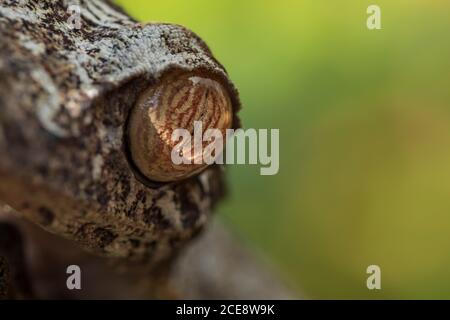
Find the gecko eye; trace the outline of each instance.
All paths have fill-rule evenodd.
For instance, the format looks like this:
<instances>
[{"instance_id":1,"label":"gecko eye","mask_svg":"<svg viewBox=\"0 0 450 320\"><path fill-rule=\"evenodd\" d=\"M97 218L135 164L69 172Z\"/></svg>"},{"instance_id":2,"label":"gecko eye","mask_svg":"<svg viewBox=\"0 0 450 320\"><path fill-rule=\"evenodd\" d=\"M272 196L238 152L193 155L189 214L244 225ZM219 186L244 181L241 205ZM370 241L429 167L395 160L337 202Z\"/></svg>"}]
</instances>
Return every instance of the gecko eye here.
<instances>
[{"instance_id":1,"label":"gecko eye","mask_svg":"<svg viewBox=\"0 0 450 320\"><path fill-rule=\"evenodd\" d=\"M218 79L206 76L202 73L193 73L189 72L171 74L163 77L157 84L152 86L142 93L132 110L128 121L127 132L129 156L138 172L152 182L168 182L177 181L191 176L206 168L208 164L203 160L203 151L209 149L222 148L221 153L225 144L225 133L232 125L233 114L230 96ZM204 132L209 129L214 129L221 134L223 140L215 138L211 139L204 139ZM213 152L213 156L219 156Z\"/></svg>"}]
</instances>

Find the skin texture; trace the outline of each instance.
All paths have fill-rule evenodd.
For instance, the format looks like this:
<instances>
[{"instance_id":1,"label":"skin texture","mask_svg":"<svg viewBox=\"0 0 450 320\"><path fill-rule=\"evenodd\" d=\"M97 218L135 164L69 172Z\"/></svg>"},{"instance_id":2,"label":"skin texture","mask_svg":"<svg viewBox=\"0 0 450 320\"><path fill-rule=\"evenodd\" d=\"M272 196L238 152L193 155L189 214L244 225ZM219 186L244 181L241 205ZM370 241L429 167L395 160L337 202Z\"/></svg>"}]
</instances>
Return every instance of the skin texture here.
<instances>
[{"instance_id":1,"label":"skin texture","mask_svg":"<svg viewBox=\"0 0 450 320\"><path fill-rule=\"evenodd\" d=\"M239 105L238 96L223 67L214 59L206 45L195 34L181 26L165 24L140 24L100 0L80 1L81 15L81 29L70 29L69 1L19 1L5 0L0 5L0 140L0 199L46 230L77 242L87 249L98 254L151 264L166 260L206 224L214 206L223 193L223 169L215 165L190 179L170 184L150 186L137 178L128 160L125 144L125 128L130 111L142 93L155 84L167 73L196 71L218 78L229 94L233 112L233 126L238 126L236 115Z\"/></svg>"}]
</instances>

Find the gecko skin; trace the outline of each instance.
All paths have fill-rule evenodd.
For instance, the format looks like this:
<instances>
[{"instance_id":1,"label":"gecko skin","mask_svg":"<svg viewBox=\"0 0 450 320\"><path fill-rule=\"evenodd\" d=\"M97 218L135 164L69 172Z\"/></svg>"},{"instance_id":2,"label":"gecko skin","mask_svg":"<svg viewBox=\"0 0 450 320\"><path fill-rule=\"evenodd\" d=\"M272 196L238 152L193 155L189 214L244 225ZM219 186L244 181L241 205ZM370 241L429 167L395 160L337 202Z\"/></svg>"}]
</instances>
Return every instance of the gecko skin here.
<instances>
[{"instance_id":1,"label":"gecko skin","mask_svg":"<svg viewBox=\"0 0 450 320\"><path fill-rule=\"evenodd\" d=\"M190 239L206 224L214 206L223 194L223 167L212 166L190 179L157 187L146 186L137 179L127 158L124 143L125 127L129 113L140 94L170 70L203 70L223 80L230 94L234 116L234 126L238 126L237 112L240 105L238 95L225 70L214 58L205 43L196 35L182 26L167 24L144 24L136 22L109 2L97 0L73 1L39 0L1 0L0 8L0 200L48 231L75 241L92 252L111 257L125 258L129 261L153 263L167 259L179 247ZM69 23L71 16L70 6L79 3L81 29L76 29Z\"/></svg>"}]
</instances>

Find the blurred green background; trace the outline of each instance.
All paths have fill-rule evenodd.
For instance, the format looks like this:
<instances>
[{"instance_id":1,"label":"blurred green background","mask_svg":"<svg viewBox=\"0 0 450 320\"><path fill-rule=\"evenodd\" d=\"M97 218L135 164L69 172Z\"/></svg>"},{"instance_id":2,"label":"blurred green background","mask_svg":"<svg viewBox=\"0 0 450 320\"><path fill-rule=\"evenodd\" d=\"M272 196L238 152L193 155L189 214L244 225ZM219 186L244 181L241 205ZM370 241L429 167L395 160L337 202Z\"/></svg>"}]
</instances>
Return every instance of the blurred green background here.
<instances>
[{"instance_id":1,"label":"blurred green background","mask_svg":"<svg viewBox=\"0 0 450 320\"><path fill-rule=\"evenodd\" d=\"M240 115L246 128L280 128L280 173L275 176L259 176L259 166L229 166L231 196L218 211L244 237L268 255L290 285L309 298L450 298L450 3L446 0L388 0L382 1L276 0L215 0L120 0L121 4L134 16L143 21L160 21L181 24L193 30L207 42L220 62L224 64L240 92L243 105ZM369 4L378 4L382 11L382 30L369 31L366 27L366 10ZM366 286L366 267L372 264L381 266L381 291L369 291Z\"/></svg>"}]
</instances>

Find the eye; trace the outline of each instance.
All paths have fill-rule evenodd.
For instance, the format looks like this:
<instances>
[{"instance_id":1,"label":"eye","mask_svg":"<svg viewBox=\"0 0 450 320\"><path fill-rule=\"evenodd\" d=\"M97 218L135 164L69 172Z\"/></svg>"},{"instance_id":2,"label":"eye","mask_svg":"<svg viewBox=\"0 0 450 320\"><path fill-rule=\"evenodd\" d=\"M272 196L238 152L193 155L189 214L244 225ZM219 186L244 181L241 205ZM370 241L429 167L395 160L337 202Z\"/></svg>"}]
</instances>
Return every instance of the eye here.
<instances>
[{"instance_id":1,"label":"eye","mask_svg":"<svg viewBox=\"0 0 450 320\"><path fill-rule=\"evenodd\" d=\"M232 127L233 114L232 105L229 94L219 80L213 77L208 77L201 73L177 73L164 76L159 82L142 93L134 107L132 108L127 127L127 138L130 159L141 175L154 182L169 182L181 180L191 176L206 168L207 164L193 161L199 154L194 149L194 124L201 124L201 137L207 129L220 129L225 146L225 130ZM172 133L177 129L183 129L192 137L189 145L187 140L183 142L183 150L192 152L179 152L184 159L183 163L175 164L172 157L172 151L181 146L180 140L172 140ZM201 141L202 148L217 141Z\"/></svg>"}]
</instances>

